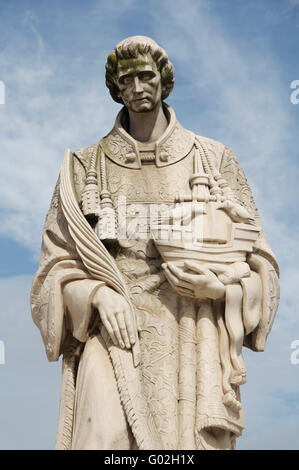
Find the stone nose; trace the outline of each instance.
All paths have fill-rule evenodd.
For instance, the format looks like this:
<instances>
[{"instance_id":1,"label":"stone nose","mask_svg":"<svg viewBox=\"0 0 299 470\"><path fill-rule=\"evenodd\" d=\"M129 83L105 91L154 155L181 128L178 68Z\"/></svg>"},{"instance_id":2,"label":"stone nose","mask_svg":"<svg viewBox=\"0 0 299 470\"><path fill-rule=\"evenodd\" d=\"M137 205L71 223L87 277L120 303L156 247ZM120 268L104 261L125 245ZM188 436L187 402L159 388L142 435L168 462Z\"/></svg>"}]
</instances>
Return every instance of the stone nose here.
<instances>
[{"instance_id":1,"label":"stone nose","mask_svg":"<svg viewBox=\"0 0 299 470\"><path fill-rule=\"evenodd\" d=\"M138 76L134 77L134 91L137 93L139 93L143 91L143 88L142 88L140 80Z\"/></svg>"}]
</instances>

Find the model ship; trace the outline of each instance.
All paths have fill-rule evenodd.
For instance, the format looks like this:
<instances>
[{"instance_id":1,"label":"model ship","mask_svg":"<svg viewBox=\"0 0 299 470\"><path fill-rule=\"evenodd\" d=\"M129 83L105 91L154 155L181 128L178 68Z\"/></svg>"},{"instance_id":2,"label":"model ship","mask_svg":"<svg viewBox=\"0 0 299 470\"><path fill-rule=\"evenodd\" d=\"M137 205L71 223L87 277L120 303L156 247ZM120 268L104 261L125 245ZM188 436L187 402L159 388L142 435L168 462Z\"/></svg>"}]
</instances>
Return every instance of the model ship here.
<instances>
[{"instance_id":1,"label":"model ship","mask_svg":"<svg viewBox=\"0 0 299 470\"><path fill-rule=\"evenodd\" d=\"M223 263L228 264L246 260L247 255L253 250L253 246L259 235L260 229L246 209L235 201L232 192L227 183L217 170L213 166L208 154L202 146L197 141L194 156L194 172L190 178L190 194L181 194L176 197L174 207L160 216L157 224L152 232L152 237L159 252L165 262L171 262L181 267L186 260L198 261L207 264Z\"/></svg>"}]
</instances>

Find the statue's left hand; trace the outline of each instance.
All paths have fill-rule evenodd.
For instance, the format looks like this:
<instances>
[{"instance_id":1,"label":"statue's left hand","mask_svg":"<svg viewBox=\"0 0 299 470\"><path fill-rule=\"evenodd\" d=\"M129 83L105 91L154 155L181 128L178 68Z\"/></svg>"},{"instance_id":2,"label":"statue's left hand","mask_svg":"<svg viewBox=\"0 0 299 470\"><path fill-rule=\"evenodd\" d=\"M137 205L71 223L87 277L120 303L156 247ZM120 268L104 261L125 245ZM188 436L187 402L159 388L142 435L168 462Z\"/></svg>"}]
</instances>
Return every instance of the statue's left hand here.
<instances>
[{"instance_id":1,"label":"statue's left hand","mask_svg":"<svg viewBox=\"0 0 299 470\"><path fill-rule=\"evenodd\" d=\"M180 294L180 295L202 300L212 299L214 300L219 299L223 299L225 295L225 287L222 282L219 281L216 274L212 271L212 266L210 269L197 262L186 261L184 264L184 268L190 272L188 272L176 266L171 262L163 264L162 267L168 280L176 292Z\"/></svg>"}]
</instances>

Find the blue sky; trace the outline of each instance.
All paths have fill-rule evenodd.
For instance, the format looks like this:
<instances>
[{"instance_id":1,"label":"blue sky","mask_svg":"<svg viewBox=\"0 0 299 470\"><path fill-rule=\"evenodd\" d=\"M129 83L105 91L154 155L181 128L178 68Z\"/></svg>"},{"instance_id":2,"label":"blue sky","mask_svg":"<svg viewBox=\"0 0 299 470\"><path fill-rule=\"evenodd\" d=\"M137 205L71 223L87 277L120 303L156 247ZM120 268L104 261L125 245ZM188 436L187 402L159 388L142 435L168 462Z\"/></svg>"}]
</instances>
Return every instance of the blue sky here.
<instances>
[{"instance_id":1,"label":"blue sky","mask_svg":"<svg viewBox=\"0 0 299 470\"><path fill-rule=\"evenodd\" d=\"M0 154L1 162L0 185L0 340L5 342L6 364L0 366L0 449L52 448L55 442L60 384L60 363L48 364L39 333L31 320L29 308L29 293L33 275L37 268L42 228L65 148L75 149L95 142L112 128L119 105L112 101L104 82L104 66L107 55L120 40L131 35L149 35L164 47L175 67L176 84L167 102L174 108L181 123L196 133L220 140L234 149L246 173L260 211L267 237L280 262L281 270L281 301L278 314L264 354L245 351L245 358L248 369L248 382L242 389L246 427L243 437L238 441L238 449L299 448L299 367L290 363L291 342L299 338L298 301L298 184L299 178L298 147L299 106L290 102L290 83L299 78L298 62L299 0L147 0L100 1L96 0L0 0L0 78L6 86L6 103L0 105Z\"/></svg>"}]
</instances>

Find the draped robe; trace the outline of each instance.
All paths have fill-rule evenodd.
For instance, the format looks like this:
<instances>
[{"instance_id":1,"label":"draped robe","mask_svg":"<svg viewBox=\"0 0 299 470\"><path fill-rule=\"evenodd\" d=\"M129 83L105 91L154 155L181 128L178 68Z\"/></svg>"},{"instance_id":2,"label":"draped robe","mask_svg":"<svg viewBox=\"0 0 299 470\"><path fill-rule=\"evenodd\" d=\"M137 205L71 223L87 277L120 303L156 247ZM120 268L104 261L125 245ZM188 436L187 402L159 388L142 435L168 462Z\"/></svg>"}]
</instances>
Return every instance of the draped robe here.
<instances>
[{"instance_id":1,"label":"draped robe","mask_svg":"<svg viewBox=\"0 0 299 470\"><path fill-rule=\"evenodd\" d=\"M227 292L225 300L198 302L176 294L166 279L161 267L162 261L152 240L118 240L113 244L105 243L104 248L112 258L130 297L137 319L141 352L139 366L133 363L132 354L113 345L92 306L93 294L105 284L109 285L109 280L96 276L84 260L81 243L72 226L72 210L82 209L82 196L91 159L99 145L95 144L75 152L69 156L69 166L64 169L64 178L68 178L72 185L62 192L60 178L57 183L45 224L39 268L34 280L31 296L33 319L41 332L49 361L56 361L63 354L63 374L57 444L58 449L81 448L76 427L82 426L84 435L84 401L90 396L97 397L98 390L89 388L84 382L89 365L97 361L93 345L96 337L100 340L102 348L109 352L107 367L113 367L115 378L107 372L107 381L116 381L117 386L110 393L119 395L122 410L136 449L229 449L235 447L235 438L241 435L244 425L242 408L234 408L224 402L224 380L232 388L238 401L240 397L239 387L229 383L233 368L227 331L223 319L226 310L242 312L245 336L244 345L255 351L263 351L276 312L279 298L278 269L277 263L262 231L247 261L251 269L251 276ZM112 130L100 143L106 155L105 168L108 190L115 205L119 196L125 196L128 204L171 204L178 190L185 192L189 190L189 178L192 172L194 134L182 127L176 119L173 110L167 106L169 126L155 147L155 161L148 160L146 147L143 152L125 130L121 120L124 110L120 113ZM247 209L259 226L260 220L247 180L232 150L220 143L205 137L197 137L205 143L213 163L228 183L236 201ZM67 212L63 198L72 197L78 207ZM97 163L97 180L100 187L102 167ZM252 317L259 318L258 324L251 325ZM94 223L90 222L90 231L94 233ZM100 428L103 424L95 422L93 426ZM93 446L102 446L93 439ZM105 370L103 370L103 383L105 388ZM88 250L88 236L84 242Z\"/></svg>"}]
</instances>

